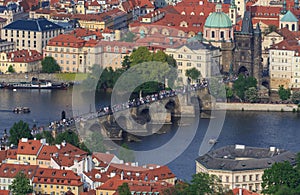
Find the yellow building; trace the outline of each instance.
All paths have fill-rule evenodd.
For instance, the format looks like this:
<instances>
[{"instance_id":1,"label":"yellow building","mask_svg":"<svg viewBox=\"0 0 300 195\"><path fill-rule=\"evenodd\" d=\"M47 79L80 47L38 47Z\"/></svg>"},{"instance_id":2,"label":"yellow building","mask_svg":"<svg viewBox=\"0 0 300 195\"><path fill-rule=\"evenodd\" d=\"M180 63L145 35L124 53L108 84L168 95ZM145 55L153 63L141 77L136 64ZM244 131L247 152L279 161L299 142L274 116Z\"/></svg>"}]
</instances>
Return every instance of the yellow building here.
<instances>
[{"instance_id":1,"label":"yellow building","mask_svg":"<svg viewBox=\"0 0 300 195\"><path fill-rule=\"evenodd\" d=\"M7 190L9 189L9 185L11 185L16 175L21 171L25 174L30 181L30 184L32 184L32 181L33 177L35 174L38 167L38 166L33 165L29 165L11 164L2 164L0 167L0 189L3 190Z\"/></svg>"},{"instance_id":2,"label":"yellow building","mask_svg":"<svg viewBox=\"0 0 300 195\"><path fill-rule=\"evenodd\" d=\"M287 161L294 165L296 164L296 156L294 153L273 147L267 148L263 148L247 147L243 145L237 145L233 146L226 146L210 152L196 159L196 173L201 173L199 172L207 173L211 175L216 175L221 181L224 187L229 189L238 188L243 188L252 191L261 192L262 188L261 184L262 182L262 177L264 170L270 168L274 163Z\"/></svg>"},{"instance_id":3,"label":"yellow building","mask_svg":"<svg viewBox=\"0 0 300 195\"><path fill-rule=\"evenodd\" d=\"M17 153L17 158L18 162L23 164L26 163L30 164L31 165L36 165L37 163L37 157L42 148L42 147L45 143L45 139L39 140L28 140L27 138L23 138L19 141Z\"/></svg>"},{"instance_id":4,"label":"yellow building","mask_svg":"<svg viewBox=\"0 0 300 195\"><path fill-rule=\"evenodd\" d=\"M79 195L82 191L83 193L83 182L81 182L81 178L71 170L62 170L46 168L38 168L32 182L33 184L33 191L37 194L41 193L42 194L46 193L49 194L65 194L65 192L70 191L76 195Z\"/></svg>"},{"instance_id":5,"label":"yellow building","mask_svg":"<svg viewBox=\"0 0 300 195\"><path fill-rule=\"evenodd\" d=\"M35 50L18 50L11 52L7 53L3 52L0 55L0 71L4 73L7 73L10 66L13 67L14 71L17 73L23 73L36 71L41 69L41 62L43 58L42 54L38 52Z\"/></svg>"}]
</instances>

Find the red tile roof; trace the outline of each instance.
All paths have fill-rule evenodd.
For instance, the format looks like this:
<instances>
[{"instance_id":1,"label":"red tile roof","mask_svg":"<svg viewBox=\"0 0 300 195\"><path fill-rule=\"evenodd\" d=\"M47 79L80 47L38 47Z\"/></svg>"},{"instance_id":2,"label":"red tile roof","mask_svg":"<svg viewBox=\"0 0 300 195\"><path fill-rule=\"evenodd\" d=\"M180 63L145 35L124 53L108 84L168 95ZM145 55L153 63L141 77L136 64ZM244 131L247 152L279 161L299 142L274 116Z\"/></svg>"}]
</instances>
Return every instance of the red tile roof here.
<instances>
[{"instance_id":1,"label":"red tile roof","mask_svg":"<svg viewBox=\"0 0 300 195\"><path fill-rule=\"evenodd\" d=\"M38 167L37 165L30 165L12 164L1 164L0 167L0 177L3 178L14 178L17 174L18 172L22 171L28 178L32 178L36 172L36 171Z\"/></svg>"},{"instance_id":2,"label":"red tile roof","mask_svg":"<svg viewBox=\"0 0 300 195\"><path fill-rule=\"evenodd\" d=\"M101 173L101 170L95 169L93 169L89 172L84 172L84 174L88 177L94 182L99 182L103 183L107 181L110 178L105 174L107 173Z\"/></svg>"},{"instance_id":3,"label":"red tile roof","mask_svg":"<svg viewBox=\"0 0 300 195\"><path fill-rule=\"evenodd\" d=\"M40 150L42 146L42 144L40 140L27 140L26 142L21 139L19 141L18 147L17 154L26 155L38 155L38 153ZM27 58L29 56L28 54L28 50L18 50L20 51L11 52L7 55L11 58L11 54L14 53L15 55L14 59L19 59L18 60L18 62L22 62L22 60L21 59L25 57L21 56L25 54ZM38 53L36 50L35 53ZM30 50L33 51L35 50ZM42 59L41 57L40 59ZM15 61L17 60L13 60Z\"/></svg>"},{"instance_id":4,"label":"red tile roof","mask_svg":"<svg viewBox=\"0 0 300 195\"><path fill-rule=\"evenodd\" d=\"M0 150L0 165L4 159L5 160L6 160L7 154L7 150Z\"/></svg>"},{"instance_id":5,"label":"red tile roof","mask_svg":"<svg viewBox=\"0 0 300 195\"><path fill-rule=\"evenodd\" d=\"M19 50L11 52L10 52L7 54L8 58L11 62L24 62L28 63L37 61L41 61L43 58L42 54L35 50L28 50L22 49L24 50ZM24 150L31 151L32 154L33 152L32 147L39 147L39 143L38 145L39 140L36 141L38 142L32 142L33 144L33 146L29 146L28 144L21 144L28 147ZM27 149L30 147L31 147L31 150ZM31 141L33 141L32 139ZM20 151L22 151L21 149ZM20 145L20 142L19 143Z\"/></svg>"},{"instance_id":6,"label":"red tile roof","mask_svg":"<svg viewBox=\"0 0 300 195\"><path fill-rule=\"evenodd\" d=\"M33 183L50 184L77 186L81 186L84 184L81 182L81 178L77 174L70 170L62 170L47 168L38 168L35 175L34 174Z\"/></svg>"},{"instance_id":7,"label":"red tile roof","mask_svg":"<svg viewBox=\"0 0 300 195\"><path fill-rule=\"evenodd\" d=\"M103 190L109 190L116 191L119 186L126 182L128 185L130 189L130 191L150 192L160 192L160 194L163 190L164 189L173 186L165 182L151 182L139 181L121 180L120 177L115 177L110 179L109 180L99 187L96 189Z\"/></svg>"},{"instance_id":8,"label":"red tile roof","mask_svg":"<svg viewBox=\"0 0 300 195\"><path fill-rule=\"evenodd\" d=\"M93 152L92 157L93 158L95 158L99 161L101 161L105 163L106 164L110 164L115 155L114 154L104 153L97 152Z\"/></svg>"},{"instance_id":9,"label":"red tile roof","mask_svg":"<svg viewBox=\"0 0 300 195\"><path fill-rule=\"evenodd\" d=\"M55 146L44 145L41 150L37 158L39 160L48 160L50 161L52 156L54 156L52 155L58 152L58 148Z\"/></svg>"},{"instance_id":10,"label":"red tile roof","mask_svg":"<svg viewBox=\"0 0 300 195\"><path fill-rule=\"evenodd\" d=\"M19 149L8 149L6 155L7 155L6 158L9 159L17 159L17 150Z\"/></svg>"},{"instance_id":11,"label":"red tile roof","mask_svg":"<svg viewBox=\"0 0 300 195\"><path fill-rule=\"evenodd\" d=\"M48 45L49 46L67 46L75 48L79 48L84 46L85 42L84 40L75 36L71 34L61 34L49 40Z\"/></svg>"},{"instance_id":12,"label":"red tile roof","mask_svg":"<svg viewBox=\"0 0 300 195\"><path fill-rule=\"evenodd\" d=\"M78 195L96 195L96 190L90 190L87 192L82 192Z\"/></svg>"},{"instance_id":13,"label":"red tile roof","mask_svg":"<svg viewBox=\"0 0 300 195\"><path fill-rule=\"evenodd\" d=\"M260 195L260 194L253 192L250 191L245 189L242 189L242 195ZM239 188L236 188L232 190L233 192L233 194L239 194Z\"/></svg>"},{"instance_id":14,"label":"red tile roof","mask_svg":"<svg viewBox=\"0 0 300 195\"><path fill-rule=\"evenodd\" d=\"M0 190L0 195L10 195L10 191L8 190Z\"/></svg>"}]
</instances>

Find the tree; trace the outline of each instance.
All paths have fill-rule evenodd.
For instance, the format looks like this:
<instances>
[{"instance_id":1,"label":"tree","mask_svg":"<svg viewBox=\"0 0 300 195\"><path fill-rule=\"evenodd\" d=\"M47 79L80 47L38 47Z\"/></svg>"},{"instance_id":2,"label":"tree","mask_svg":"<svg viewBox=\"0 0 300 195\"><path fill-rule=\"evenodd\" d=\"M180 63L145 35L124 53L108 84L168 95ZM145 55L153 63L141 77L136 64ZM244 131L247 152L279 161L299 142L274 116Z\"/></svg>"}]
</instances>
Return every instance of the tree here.
<instances>
[{"instance_id":1,"label":"tree","mask_svg":"<svg viewBox=\"0 0 300 195\"><path fill-rule=\"evenodd\" d=\"M133 51L129 58L130 58L131 64L131 66L133 66L137 64L139 64L143 62L153 61L152 60L153 55L151 53L148 49L147 47L139 47L139 48Z\"/></svg>"},{"instance_id":2,"label":"tree","mask_svg":"<svg viewBox=\"0 0 300 195\"><path fill-rule=\"evenodd\" d=\"M235 93L241 100L245 100L245 91L252 87L256 87L257 85L257 80L253 77L245 77L244 75L240 74L237 80L234 82L233 87Z\"/></svg>"},{"instance_id":3,"label":"tree","mask_svg":"<svg viewBox=\"0 0 300 195\"><path fill-rule=\"evenodd\" d=\"M77 147L79 147L80 144L78 136L74 131L68 130L62 133L58 134L55 140L55 143L58 144L62 143L63 141L67 141L66 142L71 144Z\"/></svg>"},{"instance_id":4,"label":"tree","mask_svg":"<svg viewBox=\"0 0 300 195\"><path fill-rule=\"evenodd\" d=\"M131 65L130 60L130 59L128 55L124 56L124 58L122 62L122 68L126 70L130 68L130 63Z\"/></svg>"},{"instance_id":5,"label":"tree","mask_svg":"<svg viewBox=\"0 0 300 195\"><path fill-rule=\"evenodd\" d=\"M276 163L272 165L272 167L264 171L264 173L262 177L263 182L262 183L263 191L261 192L268 194L275 194L285 188L289 188L290 190L288 191L294 191L299 190L300 180L300 173L295 169L293 167L290 163L286 161L287 162L281 163Z\"/></svg>"},{"instance_id":6,"label":"tree","mask_svg":"<svg viewBox=\"0 0 300 195\"><path fill-rule=\"evenodd\" d=\"M209 91L211 95L217 99L222 99L222 100L226 98L226 88L224 84L222 82L222 78L218 77L213 77L209 79Z\"/></svg>"},{"instance_id":7,"label":"tree","mask_svg":"<svg viewBox=\"0 0 300 195\"><path fill-rule=\"evenodd\" d=\"M30 130L29 125L21 120L17 123L14 123L14 124L10 130L9 133L10 133L9 140L10 144L17 145L18 145L18 143L21 138L25 138L32 139L33 137Z\"/></svg>"},{"instance_id":8,"label":"tree","mask_svg":"<svg viewBox=\"0 0 300 195\"><path fill-rule=\"evenodd\" d=\"M187 77L192 79L192 81L198 79L201 74L199 70L198 70L194 67L190 69L187 69L185 73L185 74Z\"/></svg>"},{"instance_id":9,"label":"tree","mask_svg":"<svg viewBox=\"0 0 300 195\"><path fill-rule=\"evenodd\" d=\"M286 89L282 86L284 85L280 85L279 87L278 94L281 100L284 100L282 101L289 99L291 95L291 93L290 89Z\"/></svg>"},{"instance_id":10,"label":"tree","mask_svg":"<svg viewBox=\"0 0 300 195\"><path fill-rule=\"evenodd\" d=\"M131 192L129 188L128 183L124 182L123 184L118 187L117 191L119 195L131 195Z\"/></svg>"},{"instance_id":11,"label":"tree","mask_svg":"<svg viewBox=\"0 0 300 195\"><path fill-rule=\"evenodd\" d=\"M214 175L210 175L206 173L199 173L194 175L193 176L191 182L188 188L186 189L184 194L191 195L196 195L194 194L201 195L214 195L223 194L224 192L224 190L220 181L218 177Z\"/></svg>"},{"instance_id":12,"label":"tree","mask_svg":"<svg viewBox=\"0 0 300 195\"><path fill-rule=\"evenodd\" d=\"M292 102L295 104L300 104L300 91L294 91L292 95Z\"/></svg>"},{"instance_id":13,"label":"tree","mask_svg":"<svg viewBox=\"0 0 300 195\"><path fill-rule=\"evenodd\" d=\"M130 150L128 146L126 144L122 144L122 146L119 150L119 155L120 159L124 160L126 162L134 162L135 160L134 154L132 150Z\"/></svg>"},{"instance_id":14,"label":"tree","mask_svg":"<svg viewBox=\"0 0 300 195\"><path fill-rule=\"evenodd\" d=\"M232 98L234 94L232 88L231 88L227 86L225 87L226 93L226 97L228 102L231 98Z\"/></svg>"},{"instance_id":15,"label":"tree","mask_svg":"<svg viewBox=\"0 0 300 195\"><path fill-rule=\"evenodd\" d=\"M257 101L258 96L258 92L256 88L255 87L251 87L245 91L245 100L248 102L253 103Z\"/></svg>"},{"instance_id":16,"label":"tree","mask_svg":"<svg viewBox=\"0 0 300 195\"><path fill-rule=\"evenodd\" d=\"M60 66L59 66L54 58L50 56L45 57L42 61L42 72L49 73L54 73L60 71Z\"/></svg>"},{"instance_id":17,"label":"tree","mask_svg":"<svg viewBox=\"0 0 300 195\"><path fill-rule=\"evenodd\" d=\"M15 70L11 64L8 68L7 72L11 73L15 73Z\"/></svg>"},{"instance_id":18,"label":"tree","mask_svg":"<svg viewBox=\"0 0 300 195\"><path fill-rule=\"evenodd\" d=\"M13 195L25 195L33 192L32 186L30 185L30 181L23 172L18 172L9 188L12 192Z\"/></svg>"},{"instance_id":19,"label":"tree","mask_svg":"<svg viewBox=\"0 0 300 195\"><path fill-rule=\"evenodd\" d=\"M52 144L54 143L54 139L50 131L44 131L41 133L39 133L35 135L36 139L39 140L44 138L48 144Z\"/></svg>"},{"instance_id":20,"label":"tree","mask_svg":"<svg viewBox=\"0 0 300 195\"><path fill-rule=\"evenodd\" d=\"M85 141L87 148L89 148L90 151L95 152L104 152L106 151L105 147L103 143L103 137L101 133L97 131L94 132L88 136L88 137Z\"/></svg>"}]
</instances>

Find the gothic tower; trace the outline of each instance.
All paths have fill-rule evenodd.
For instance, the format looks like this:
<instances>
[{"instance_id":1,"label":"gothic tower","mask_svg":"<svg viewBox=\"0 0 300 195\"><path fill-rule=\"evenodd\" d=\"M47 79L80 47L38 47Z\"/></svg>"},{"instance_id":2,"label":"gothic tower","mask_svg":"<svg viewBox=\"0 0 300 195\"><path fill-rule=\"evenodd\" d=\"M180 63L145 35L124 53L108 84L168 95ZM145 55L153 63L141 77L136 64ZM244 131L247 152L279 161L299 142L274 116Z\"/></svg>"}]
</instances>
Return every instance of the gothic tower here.
<instances>
[{"instance_id":1,"label":"gothic tower","mask_svg":"<svg viewBox=\"0 0 300 195\"><path fill-rule=\"evenodd\" d=\"M246 75L255 77L258 81L258 85L260 85L261 75L262 77L261 48L261 31L259 25L257 27L254 31L252 22L251 13L252 12L246 11L242 22L242 27L241 31L237 31L234 36L235 44L233 64L233 69L234 73L238 74L242 73Z\"/></svg>"},{"instance_id":2,"label":"gothic tower","mask_svg":"<svg viewBox=\"0 0 300 195\"><path fill-rule=\"evenodd\" d=\"M231 4L229 10L229 16L233 25L237 24L236 23L237 13L237 7L235 3L235 0L231 0Z\"/></svg>"}]
</instances>

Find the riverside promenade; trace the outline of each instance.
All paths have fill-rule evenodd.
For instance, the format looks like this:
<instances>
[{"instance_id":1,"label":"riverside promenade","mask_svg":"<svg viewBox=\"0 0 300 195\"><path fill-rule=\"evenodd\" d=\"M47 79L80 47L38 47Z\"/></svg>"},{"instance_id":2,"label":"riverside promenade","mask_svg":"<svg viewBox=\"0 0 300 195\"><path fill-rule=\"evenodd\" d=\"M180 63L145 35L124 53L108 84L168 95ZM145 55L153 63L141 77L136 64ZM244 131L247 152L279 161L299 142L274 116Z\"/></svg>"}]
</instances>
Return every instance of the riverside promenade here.
<instances>
[{"instance_id":1,"label":"riverside promenade","mask_svg":"<svg viewBox=\"0 0 300 195\"><path fill-rule=\"evenodd\" d=\"M294 112L298 110L298 106L294 104L272 104L252 103L230 103L220 102L216 102L214 108L212 109L217 110L221 110L240 111L262 111L283 112L281 111L288 112Z\"/></svg>"}]
</instances>

